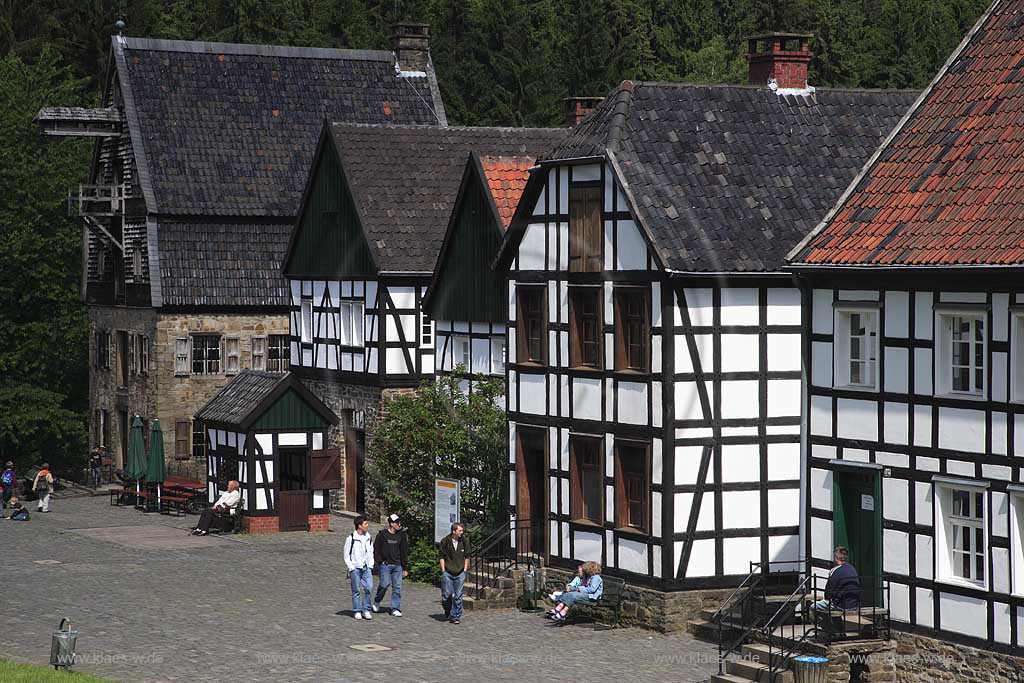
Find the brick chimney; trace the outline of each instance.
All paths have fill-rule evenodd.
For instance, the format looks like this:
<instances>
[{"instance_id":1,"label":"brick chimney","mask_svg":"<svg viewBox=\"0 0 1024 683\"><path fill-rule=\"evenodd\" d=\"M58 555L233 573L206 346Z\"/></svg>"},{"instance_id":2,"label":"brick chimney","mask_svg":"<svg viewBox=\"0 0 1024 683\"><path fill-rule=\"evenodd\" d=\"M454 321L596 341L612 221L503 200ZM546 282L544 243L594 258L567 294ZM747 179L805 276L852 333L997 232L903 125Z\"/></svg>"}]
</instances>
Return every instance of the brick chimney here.
<instances>
[{"instance_id":1,"label":"brick chimney","mask_svg":"<svg viewBox=\"0 0 1024 683\"><path fill-rule=\"evenodd\" d=\"M406 22L399 22L392 25L393 33L393 48L398 63L402 71L426 71L429 61L429 24Z\"/></svg>"},{"instance_id":2,"label":"brick chimney","mask_svg":"<svg viewBox=\"0 0 1024 683\"><path fill-rule=\"evenodd\" d=\"M591 97L571 97L563 99L565 116L564 119L564 125L570 127L575 127L603 101L604 97L589 96Z\"/></svg>"},{"instance_id":3,"label":"brick chimney","mask_svg":"<svg viewBox=\"0 0 1024 683\"><path fill-rule=\"evenodd\" d=\"M806 89L808 85L807 80L808 68L812 55L809 44L812 34L785 33L772 33L747 37L748 44L749 84L759 86L766 86L773 78L778 89Z\"/></svg>"}]
</instances>

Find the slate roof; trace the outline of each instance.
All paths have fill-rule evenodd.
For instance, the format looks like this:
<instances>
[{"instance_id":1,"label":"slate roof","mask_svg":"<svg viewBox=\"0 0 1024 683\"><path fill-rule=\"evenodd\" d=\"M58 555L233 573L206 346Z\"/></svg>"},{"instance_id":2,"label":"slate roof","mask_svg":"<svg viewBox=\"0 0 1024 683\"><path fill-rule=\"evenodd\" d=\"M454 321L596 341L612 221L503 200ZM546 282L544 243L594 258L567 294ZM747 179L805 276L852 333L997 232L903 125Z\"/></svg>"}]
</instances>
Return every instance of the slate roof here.
<instances>
[{"instance_id":1,"label":"slate roof","mask_svg":"<svg viewBox=\"0 0 1024 683\"><path fill-rule=\"evenodd\" d=\"M120 123L122 119L117 107L92 108L55 106L43 107L34 118L33 122L57 121L55 122L72 121L108 123Z\"/></svg>"},{"instance_id":2,"label":"slate roof","mask_svg":"<svg viewBox=\"0 0 1024 683\"><path fill-rule=\"evenodd\" d=\"M434 73L398 75L391 51L365 51L157 40L112 37L114 61L147 211L160 217L148 228L154 306L288 306L287 285L279 270L312 158L324 120L366 123L447 124Z\"/></svg>"},{"instance_id":3,"label":"slate roof","mask_svg":"<svg viewBox=\"0 0 1024 683\"><path fill-rule=\"evenodd\" d=\"M475 152L483 156L536 156L566 136L565 129L408 126L333 124L331 138L338 153L346 180L353 195L373 257L380 271L429 273L433 270L470 153Z\"/></svg>"},{"instance_id":4,"label":"slate roof","mask_svg":"<svg viewBox=\"0 0 1024 683\"><path fill-rule=\"evenodd\" d=\"M291 303L287 282L281 275L280 268L288 243L290 224L240 222L160 221L157 228L159 281L163 305L168 307L217 306L288 307Z\"/></svg>"},{"instance_id":5,"label":"slate roof","mask_svg":"<svg viewBox=\"0 0 1024 683\"><path fill-rule=\"evenodd\" d=\"M324 120L360 123L446 124L432 69L419 77L397 75L394 55L388 51L363 51L157 40L113 37L113 51L148 209L153 213L222 216L295 216L304 181Z\"/></svg>"},{"instance_id":6,"label":"slate roof","mask_svg":"<svg viewBox=\"0 0 1024 683\"><path fill-rule=\"evenodd\" d=\"M534 158L527 157L481 156L480 161L488 188L496 206L501 223L501 227L507 230L510 224L525 186L529 177L529 169L534 163Z\"/></svg>"},{"instance_id":7,"label":"slate roof","mask_svg":"<svg viewBox=\"0 0 1024 683\"><path fill-rule=\"evenodd\" d=\"M646 83L626 81L567 137L540 160L548 162L578 158L606 156L616 164L634 202L636 215L667 269L686 272L776 272L782 269L787 252L816 225L915 99L917 92L821 89L803 94L780 94L763 87Z\"/></svg>"},{"instance_id":8,"label":"slate roof","mask_svg":"<svg viewBox=\"0 0 1024 683\"><path fill-rule=\"evenodd\" d=\"M231 424L241 424L245 418L265 400L269 397L277 385L286 379L288 373L273 373L251 370L243 370L218 392L195 414L196 418L213 422L219 422Z\"/></svg>"},{"instance_id":9,"label":"slate roof","mask_svg":"<svg viewBox=\"0 0 1024 683\"><path fill-rule=\"evenodd\" d=\"M1024 0L1004 0L991 7L940 73L915 110L865 171L846 200L793 257L794 263L810 265L909 266L1024 265Z\"/></svg>"}]
</instances>

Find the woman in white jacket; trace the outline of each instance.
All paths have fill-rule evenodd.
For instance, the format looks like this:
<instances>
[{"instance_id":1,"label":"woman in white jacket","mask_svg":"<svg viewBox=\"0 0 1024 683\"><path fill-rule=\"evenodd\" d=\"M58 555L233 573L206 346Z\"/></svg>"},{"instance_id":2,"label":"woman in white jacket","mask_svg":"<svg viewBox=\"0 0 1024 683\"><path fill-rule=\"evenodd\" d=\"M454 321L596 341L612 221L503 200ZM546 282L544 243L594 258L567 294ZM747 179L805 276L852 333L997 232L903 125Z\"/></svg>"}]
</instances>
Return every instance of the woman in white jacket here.
<instances>
[{"instance_id":1,"label":"woman in white jacket","mask_svg":"<svg viewBox=\"0 0 1024 683\"><path fill-rule=\"evenodd\" d=\"M348 570L351 584L352 596L352 607L355 619L372 619L370 609L373 590L373 580L372 569L374 565L374 557L371 536L369 532L369 523L365 517L360 515L355 518L353 522L355 530L346 540L344 548L344 560Z\"/></svg>"}]
</instances>

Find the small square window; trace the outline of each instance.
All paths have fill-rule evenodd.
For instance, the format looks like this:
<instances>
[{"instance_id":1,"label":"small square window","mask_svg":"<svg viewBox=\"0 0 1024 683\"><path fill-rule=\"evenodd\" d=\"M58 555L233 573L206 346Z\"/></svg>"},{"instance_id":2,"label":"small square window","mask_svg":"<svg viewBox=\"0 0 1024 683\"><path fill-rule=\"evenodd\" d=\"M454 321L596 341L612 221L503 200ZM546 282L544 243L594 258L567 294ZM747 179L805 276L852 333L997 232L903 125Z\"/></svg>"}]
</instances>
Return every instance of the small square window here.
<instances>
[{"instance_id":1,"label":"small square window","mask_svg":"<svg viewBox=\"0 0 1024 683\"><path fill-rule=\"evenodd\" d=\"M220 343L222 338L218 335L192 335L191 340L191 364L192 374L217 374L221 372L221 352Z\"/></svg>"},{"instance_id":2,"label":"small square window","mask_svg":"<svg viewBox=\"0 0 1024 683\"><path fill-rule=\"evenodd\" d=\"M232 374L239 372L240 368L240 340L236 337L229 337L225 339L225 373Z\"/></svg>"},{"instance_id":3,"label":"small square window","mask_svg":"<svg viewBox=\"0 0 1024 683\"><path fill-rule=\"evenodd\" d=\"M252 368L255 370L266 370L266 347L267 341L266 337L253 337L251 342Z\"/></svg>"},{"instance_id":4,"label":"small square window","mask_svg":"<svg viewBox=\"0 0 1024 683\"><path fill-rule=\"evenodd\" d=\"M290 339L288 335L270 335L269 340L267 367L266 369L271 372L285 372L289 370L290 354Z\"/></svg>"}]
</instances>

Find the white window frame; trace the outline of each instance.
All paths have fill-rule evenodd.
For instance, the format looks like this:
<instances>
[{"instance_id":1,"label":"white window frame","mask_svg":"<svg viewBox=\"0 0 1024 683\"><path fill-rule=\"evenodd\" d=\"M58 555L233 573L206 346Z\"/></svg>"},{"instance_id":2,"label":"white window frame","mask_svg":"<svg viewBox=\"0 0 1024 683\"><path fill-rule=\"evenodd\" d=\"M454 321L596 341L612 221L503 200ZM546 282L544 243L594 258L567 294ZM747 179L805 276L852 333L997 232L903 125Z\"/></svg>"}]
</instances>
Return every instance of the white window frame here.
<instances>
[{"instance_id":1,"label":"white window frame","mask_svg":"<svg viewBox=\"0 0 1024 683\"><path fill-rule=\"evenodd\" d=\"M1024 597L1024 488L1020 489L1009 491L1010 505L1010 517L1011 557L1010 561L1011 573L1011 594Z\"/></svg>"},{"instance_id":2,"label":"white window frame","mask_svg":"<svg viewBox=\"0 0 1024 683\"><path fill-rule=\"evenodd\" d=\"M139 372L143 375L149 375L149 337L145 335L138 335L137 339L139 343Z\"/></svg>"},{"instance_id":3,"label":"white window frame","mask_svg":"<svg viewBox=\"0 0 1024 683\"><path fill-rule=\"evenodd\" d=\"M1024 310L1014 312L1011 316L1011 355L1010 359L1011 369L1010 384L1010 397L1012 402L1024 402Z\"/></svg>"},{"instance_id":4,"label":"white window frame","mask_svg":"<svg viewBox=\"0 0 1024 683\"><path fill-rule=\"evenodd\" d=\"M300 332L300 338L302 343L311 343L313 340L313 329L312 325L313 309L313 301L310 299L303 299L300 303L300 314L299 318Z\"/></svg>"},{"instance_id":5,"label":"white window frame","mask_svg":"<svg viewBox=\"0 0 1024 683\"><path fill-rule=\"evenodd\" d=\"M268 350L268 338L265 336L254 336L251 340L251 362L253 370L265 371L267 366Z\"/></svg>"},{"instance_id":6,"label":"white window frame","mask_svg":"<svg viewBox=\"0 0 1024 683\"><path fill-rule=\"evenodd\" d=\"M191 374L191 337L179 337L175 339L175 376L185 376Z\"/></svg>"},{"instance_id":7,"label":"white window frame","mask_svg":"<svg viewBox=\"0 0 1024 683\"><path fill-rule=\"evenodd\" d=\"M490 341L490 374L504 376L505 370L507 360L506 353L506 341L504 337L492 337Z\"/></svg>"},{"instance_id":8,"label":"white window frame","mask_svg":"<svg viewBox=\"0 0 1024 683\"><path fill-rule=\"evenodd\" d=\"M241 369L241 345L239 337L224 337L224 370L225 374L237 374Z\"/></svg>"},{"instance_id":9,"label":"white window frame","mask_svg":"<svg viewBox=\"0 0 1024 683\"><path fill-rule=\"evenodd\" d=\"M435 340L435 326L434 322L425 312L421 312L420 317L420 339L419 348L424 349L428 349L433 347Z\"/></svg>"},{"instance_id":10,"label":"white window frame","mask_svg":"<svg viewBox=\"0 0 1024 683\"><path fill-rule=\"evenodd\" d=\"M453 370L459 365L463 365L465 372L472 373L472 341L470 335L451 335L452 357L452 361L451 366Z\"/></svg>"},{"instance_id":11,"label":"white window frame","mask_svg":"<svg viewBox=\"0 0 1024 683\"><path fill-rule=\"evenodd\" d=\"M340 320L339 329L339 337L341 346L361 348L365 346L365 303L360 300L342 300L339 305Z\"/></svg>"},{"instance_id":12,"label":"white window frame","mask_svg":"<svg viewBox=\"0 0 1024 683\"><path fill-rule=\"evenodd\" d=\"M967 482L960 483L935 481L934 485L935 511L935 546L937 578L940 582L987 591L989 583L989 560L991 549L988 527L989 507L988 493L984 485ZM975 557L979 555L983 558L983 575L982 579L961 576L955 568L963 552L953 547L954 527L981 530L984 546L980 553L976 551L977 533L971 533L971 555ZM954 515L954 492L967 493L970 497L970 507L972 512L976 503L975 495L980 495L982 503L982 517ZM976 564L972 562L970 566L974 569Z\"/></svg>"},{"instance_id":13,"label":"white window frame","mask_svg":"<svg viewBox=\"0 0 1024 683\"><path fill-rule=\"evenodd\" d=\"M879 332L880 310L876 307L854 306L842 306L836 308L836 321L834 339L834 386L849 389L869 391L877 391L879 387L879 367L880 337ZM854 315L864 319L865 335L856 337L863 343L859 345L865 356L856 359L852 357L853 341L853 325ZM855 362L863 364L864 370L868 376L866 381L854 381L851 365Z\"/></svg>"},{"instance_id":14,"label":"white window frame","mask_svg":"<svg viewBox=\"0 0 1024 683\"><path fill-rule=\"evenodd\" d=\"M289 369L290 365L291 342L286 335L268 335L266 345L266 363L265 367L272 372L285 372ZM270 359L269 356L271 346L270 342L272 337L284 342L284 347L282 351L283 356L279 359ZM271 367L271 360L279 361L279 367Z\"/></svg>"},{"instance_id":15,"label":"white window frame","mask_svg":"<svg viewBox=\"0 0 1024 683\"><path fill-rule=\"evenodd\" d=\"M987 395L988 332L987 325L987 312L977 310L959 310L950 309L937 312L936 318L937 356L935 366L935 394L953 397L979 400L983 400ZM954 389L953 380L953 323L960 318L971 321L968 343L968 364L959 366L968 368L969 390ZM981 344L982 361L980 365L975 363L977 348ZM975 339L977 326L981 326L981 341ZM977 373L980 369L981 385L977 385Z\"/></svg>"}]
</instances>

